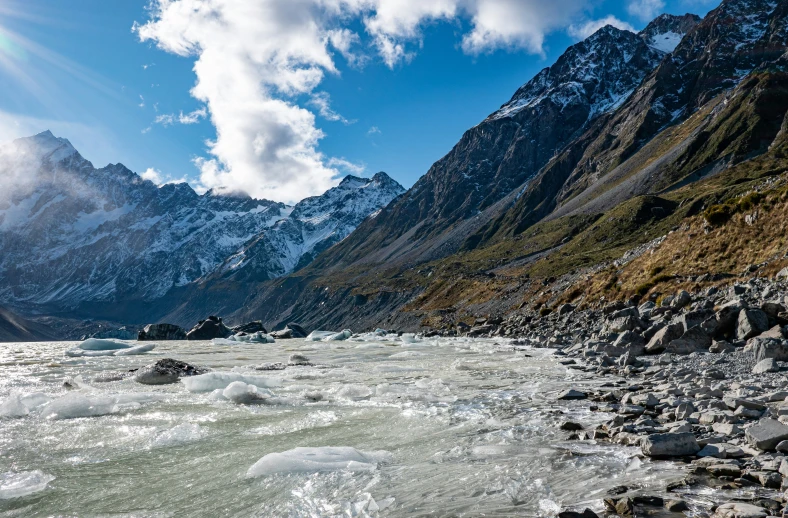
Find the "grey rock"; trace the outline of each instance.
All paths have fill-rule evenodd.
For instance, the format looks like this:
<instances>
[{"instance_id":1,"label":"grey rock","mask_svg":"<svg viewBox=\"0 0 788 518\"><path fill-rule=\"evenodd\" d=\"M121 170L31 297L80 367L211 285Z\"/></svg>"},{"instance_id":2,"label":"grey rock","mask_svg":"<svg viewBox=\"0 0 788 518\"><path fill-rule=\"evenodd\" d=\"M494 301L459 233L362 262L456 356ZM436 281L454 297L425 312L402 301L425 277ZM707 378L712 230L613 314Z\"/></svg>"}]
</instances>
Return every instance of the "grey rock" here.
<instances>
[{"instance_id":1,"label":"grey rock","mask_svg":"<svg viewBox=\"0 0 788 518\"><path fill-rule=\"evenodd\" d=\"M643 454L649 457L675 457L695 455L701 449L695 437L692 433L665 433L663 434L654 434L643 438L641 444Z\"/></svg>"},{"instance_id":2,"label":"grey rock","mask_svg":"<svg viewBox=\"0 0 788 518\"><path fill-rule=\"evenodd\" d=\"M680 309L685 307L691 303L692 299L691 295L686 291L682 289L676 296L671 303L671 307L675 309Z\"/></svg>"},{"instance_id":3,"label":"grey rock","mask_svg":"<svg viewBox=\"0 0 788 518\"><path fill-rule=\"evenodd\" d=\"M713 341L709 349L709 352L719 354L731 352L735 350L735 347L727 341Z\"/></svg>"},{"instance_id":4,"label":"grey rock","mask_svg":"<svg viewBox=\"0 0 788 518\"><path fill-rule=\"evenodd\" d=\"M670 324L657 332L648 343L646 347L646 352L650 354L657 354L664 351L669 343L681 337L684 331L682 324Z\"/></svg>"},{"instance_id":5,"label":"grey rock","mask_svg":"<svg viewBox=\"0 0 788 518\"><path fill-rule=\"evenodd\" d=\"M699 326L695 326L682 334L680 338L673 340L666 345L665 352L684 355L706 350L712 345L712 338L702 330Z\"/></svg>"},{"instance_id":6,"label":"grey rock","mask_svg":"<svg viewBox=\"0 0 788 518\"><path fill-rule=\"evenodd\" d=\"M758 362L753 368L752 371L753 374L757 374L772 373L779 372L780 368L775 359L771 358L767 358Z\"/></svg>"},{"instance_id":7,"label":"grey rock","mask_svg":"<svg viewBox=\"0 0 788 518\"><path fill-rule=\"evenodd\" d=\"M587 399L587 394L583 392L574 389L570 389L565 391L558 396L558 400L578 400Z\"/></svg>"},{"instance_id":8,"label":"grey rock","mask_svg":"<svg viewBox=\"0 0 788 518\"><path fill-rule=\"evenodd\" d=\"M186 335L187 340L209 340L221 338L227 338L233 334L233 330L229 328L223 323L222 318L214 316L210 316L206 319L201 321L193 328Z\"/></svg>"},{"instance_id":9,"label":"grey rock","mask_svg":"<svg viewBox=\"0 0 788 518\"><path fill-rule=\"evenodd\" d=\"M764 518L769 516L764 508L747 503L739 502L732 502L720 505L712 516L712 518Z\"/></svg>"},{"instance_id":10,"label":"grey rock","mask_svg":"<svg viewBox=\"0 0 788 518\"><path fill-rule=\"evenodd\" d=\"M747 340L757 336L764 332L769 330L769 323L767 314L759 309L743 309L739 314L737 326L737 338L740 340Z\"/></svg>"},{"instance_id":11,"label":"grey rock","mask_svg":"<svg viewBox=\"0 0 788 518\"><path fill-rule=\"evenodd\" d=\"M677 513L688 511L689 507L686 501L682 500L670 500L665 503L665 509L670 512Z\"/></svg>"},{"instance_id":12,"label":"grey rock","mask_svg":"<svg viewBox=\"0 0 788 518\"><path fill-rule=\"evenodd\" d=\"M247 334L253 334L259 332L266 334L267 332L266 328L263 326L262 321L254 321L237 326L231 329L235 335L236 334L244 333Z\"/></svg>"},{"instance_id":13,"label":"grey rock","mask_svg":"<svg viewBox=\"0 0 788 518\"><path fill-rule=\"evenodd\" d=\"M761 361L770 358L780 361L788 361L788 341L769 338L755 338L748 343L748 347L754 355L756 361Z\"/></svg>"},{"instance_id":14,"label":"grey rock","mask_svg":"<svg viewBox=\"0 0 788 518\"><path fill-rule=\"evenodd\" d=\"M138 333L138 341L163 341L186 340L186 333L184 329L172 324L163 323L159 324L150 324Z\"/></svg>"},{"instance_id":15,"label":"grey rock","mask_svg":"<svg viewBox=\"0 0 788 518\"><path fill-rule=\"evenodd\" d=\"M763 419L746 430L745 435L749 444L763 451L773 451L779 443L788 439L788 426L778 421L771 419Z\"/></svg>"},{"instance_id":16,"label":"grey rock","mask_svg":"<svg viewBox=\"0 0 788 518\"><path fill-rule=\"evenodd\" d=\"M160 385L177 383L181 377L185 377L199 375L208 372L208 369L193 366L184 362L172 359L162 359L153 364L141 368L136 371L134 375L134 380L139 383L149 385Z\"/></svg>"}]
</instances>

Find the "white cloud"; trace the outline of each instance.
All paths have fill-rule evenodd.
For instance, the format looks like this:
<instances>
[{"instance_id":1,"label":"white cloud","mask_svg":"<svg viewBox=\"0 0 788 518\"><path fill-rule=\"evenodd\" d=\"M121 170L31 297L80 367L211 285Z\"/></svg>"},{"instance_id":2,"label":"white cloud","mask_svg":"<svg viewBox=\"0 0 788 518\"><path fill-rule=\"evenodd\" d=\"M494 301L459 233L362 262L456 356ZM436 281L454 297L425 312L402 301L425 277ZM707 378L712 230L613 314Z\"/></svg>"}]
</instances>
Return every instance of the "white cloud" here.
<instances>
[{"instance_id":1,"label":"white cloud","mask_svg":"<svg viewBox=\"0 0 788 518\"><path fill-rule=\"evenodd\" d=\"M143 96L139 94L140 102L138 106L141 108L144 108L145 106L145 100Z\"/></svg>"},{"instance_id":2,"label":"white cloud","mask_svg":"<svg viewBox=\"0 0 788 518\"><path fill-rule=\"evenodd\" d=\"M370 135L381 134L382 132L377 126L373 126L367 131L368 135Z\"/></svg>"},{"instance_id":3,"label":"white cloud","mask_svg":"<svg viewBox=\"0 0 788 518\"><path fill-rule=\"evenodd\" d=\"M330 95L326 92L317 92L311 96L311 98L308 103L311 106L315 107L318 111L319 115L325 119L334 122L341 122L346 125L353 124L358 121L353 120L349 120L336 112L331 107Z\"/></svg>"},{"instance_id":4,"label":"white cloud","mask_svg":"<svg viewBox=\"0 0 788 518\"><path fill-rule=\"evenodd\" d=\"M664 0L631 0L627 6L627 10L630 15L637 17L644 21L650 22L658 16L663 13L666 5Z\"/></svg>"},{"instance_id":5,"label":"white cloud","mask_svg":"<svg viewBox=\"0 0 788 518\"><path fill-rule=\"evenodd\" d=\"M568 34L573 38L577 40L584 40L596 32L603 27L610 25L620 29L632 32L637 32L632 25L624 21L620 20L614 16L608 15L609 16L596 20L590 20L584 23L577 25L571 25L567 30Z\"/></svg>"},{"instance_id":6,"label":"white cloud","mask_svg":"<svg viewBox=\"0 0 788 518\"><path fill-rule=\"evenodd\" d=\"M358 175L363 174L366 170L366 166L363 164L357 164L349 161L343 158L330 158L327 163L329 167L335 167L351 174Z\"/></svg>"},{"instance_id":7,"label":"white cloud","mask_svg":"<svg viewBox=\"0 0 788 518\"><path fill-rule=\"evenodd\" d=\"M196 124L198 123L207 116L207 109L204 107L186 114L182 110L178 115L170 114L162 114L155 117L154 123L163 125L164 126L170 126L176 123L187 125Z\"/></svg>"},{"instance_id":8,"label":"white cloud","mask_svg":"<svg viewBox=\"0 0 788 518\"><path fill-rule=\"evenodd\" d=\"M170 184L187 183L187 178L174 179L168 175L161 174L162 172L154 168L148 168L147 170L139 174L142 179L150 181L159 186Z\"/></svg>"},{"instance_id":9,"label":"white cloud","mask_svg":"<svg viewBox=\"0 0 788 518\"><path fill-rule=\"evenodd\" d=\"M363 38L367 38L389 68L409 60L419 45L425 25L441 22L467 22L470 29L462 38L462 50L473 55L500 48L519 49L542 54L545 33L564 28L582 12L589 0L322 0L151 0L151 21L133 28L141 40L153 42L162 50L185 57L194 57L197 82L190 94L205 105L216 130L216 139L207 143L209 156L197 158L201 187L227 191L244 191L256 197L290 201L321 193L335 184L343 169L317 149L324 133L316 127L315 113L329 120L347 121L331 109L327 94L315 91L327 74L339 74L334 58L341 54L352 66L365 63ZM181 118L172 115L156 118L159 124L173 124ZM353 29L363 26L363 34Z\"/></svg>"},{"instance_id":10,"label":"white cloud","mask_svg":"<svg viewBox=\"0 0 788 518\"><path fill-rule=\"evenodd\" d=\"M145 172L140 173L140 177L145 180L147 180L159 185L163 183L160 171L153 168L148 168Z\"/></svg>"}]
</instances>

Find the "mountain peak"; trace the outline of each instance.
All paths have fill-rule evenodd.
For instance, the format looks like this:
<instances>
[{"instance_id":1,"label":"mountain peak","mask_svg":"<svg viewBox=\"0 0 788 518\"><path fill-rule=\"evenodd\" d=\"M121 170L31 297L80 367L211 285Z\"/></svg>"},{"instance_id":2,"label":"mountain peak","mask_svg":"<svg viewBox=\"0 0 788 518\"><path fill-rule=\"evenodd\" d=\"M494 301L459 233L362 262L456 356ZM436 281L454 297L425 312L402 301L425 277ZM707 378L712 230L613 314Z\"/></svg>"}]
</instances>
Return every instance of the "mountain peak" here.
<instances>
[{"instance_id":1,"label":"mountain peak","mask_svg":"<svg viewBox=\"0 0 788 518\"><path fill-rule=\"evenodd\" d=\"M54 164L79 153L66 138L57 138L49 129L36 135L15 140L12 145L16 152L26 155L31 155L43 161L47 160Z\"/></svg>"},{"instance_id":2,"label":"mountain peak","mask_svg":"<svg viewBox=\"0 0 788 518\"><path fill-rule=\"evenodd\" d=\"M648 24L646 28L638 34L648 45L662 52L668 53L672 53L678 45L683 37L702 21L696 14L689 14L681 15L662 14Z\"/></svg>"}]
</instances>

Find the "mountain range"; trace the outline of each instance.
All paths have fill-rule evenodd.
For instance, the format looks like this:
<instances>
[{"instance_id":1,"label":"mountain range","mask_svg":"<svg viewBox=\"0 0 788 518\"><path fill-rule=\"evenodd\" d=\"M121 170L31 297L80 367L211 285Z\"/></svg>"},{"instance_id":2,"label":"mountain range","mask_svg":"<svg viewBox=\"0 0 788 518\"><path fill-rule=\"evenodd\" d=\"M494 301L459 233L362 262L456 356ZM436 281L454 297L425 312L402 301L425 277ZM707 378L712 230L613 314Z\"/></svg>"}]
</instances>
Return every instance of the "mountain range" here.
<instances>
[{"instance_id":1,"label":"mountain range","mask_svg":"<svg viewBox=\"0 0 788 518\"><path fill-rule=\"evenodd\" d=\"M291 206L237 196L199 195L185 185L155 186L119 165L96 170L66 142L47 133L15 142L3 155L32 157L37 180L15 192L0 194L0 303L26 315L90 316L124 324L163 320L185 325L214 312L239 322L260 319L273 328L294 320L312 328L353 328L447 329L478 317L550 307L559 301L579 303L593 290L611 298L632 296L636 290L619 277L626 261L720 205L772 185L788 168L784 147L788 126L788 3L769 0L725 0L705 17L661 15L638 34L608 25L570 48L553 64L522 86L507 103L473 128L407 192L382 173L369 180L348 177L335 190ZM699 265L684 265L678 252L672 264L676 279ZM31 165L12 161L9 170L24 170ZM664 282L646 278L653 293ZM706 265L708 271L732 268L727 264Z\"/></svg>"}]
</instances>

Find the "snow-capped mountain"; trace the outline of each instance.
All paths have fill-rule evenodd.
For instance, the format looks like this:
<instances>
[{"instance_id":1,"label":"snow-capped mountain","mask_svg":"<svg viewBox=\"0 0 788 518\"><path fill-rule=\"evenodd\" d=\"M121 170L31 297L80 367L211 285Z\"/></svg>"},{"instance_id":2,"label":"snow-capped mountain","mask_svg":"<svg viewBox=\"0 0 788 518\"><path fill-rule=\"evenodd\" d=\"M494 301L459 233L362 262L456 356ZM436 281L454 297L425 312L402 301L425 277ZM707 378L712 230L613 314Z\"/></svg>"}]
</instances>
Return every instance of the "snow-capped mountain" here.
<instances>
[{"instance_id":1,"label":"snow-capped mountain","mask_svg":"<svg viewBox=\"0 0 788 518\"><path fill-rule=\"evenodd\" d=\"M372 179L349 178L322 196L311 198L293 207L280 203L237 196L198 194L185 183L156 186L119 164L97 169L79 154L68 141L45 132L33 137L20 139L0 149L0 177L4 178L0 201L0 299L6 305L73 308L85 302L150 301L161 297L174 288L195 283L226 267L240 272L249 264L248 255L257 243L266 242L266 247L255 256L272 268L255 272L255 277L284 275L309 260L312 254L344 238L357 224L403 192L403 188L381 172Z\"/></svg>"},{"instance_id":2,"label":"snow-capped mountain","mask_svg":"<svg viewBox=\"0 0 788 518\"><path fill-rule=\"evenodd\" d=\"M662 14L650 23L638 34L649 46L665 53L672 53L687 33L700 23L701 19L699 16L692 14L687 14L683 16L679 16L667 14Z\"/></svg>"}]
</instances>

